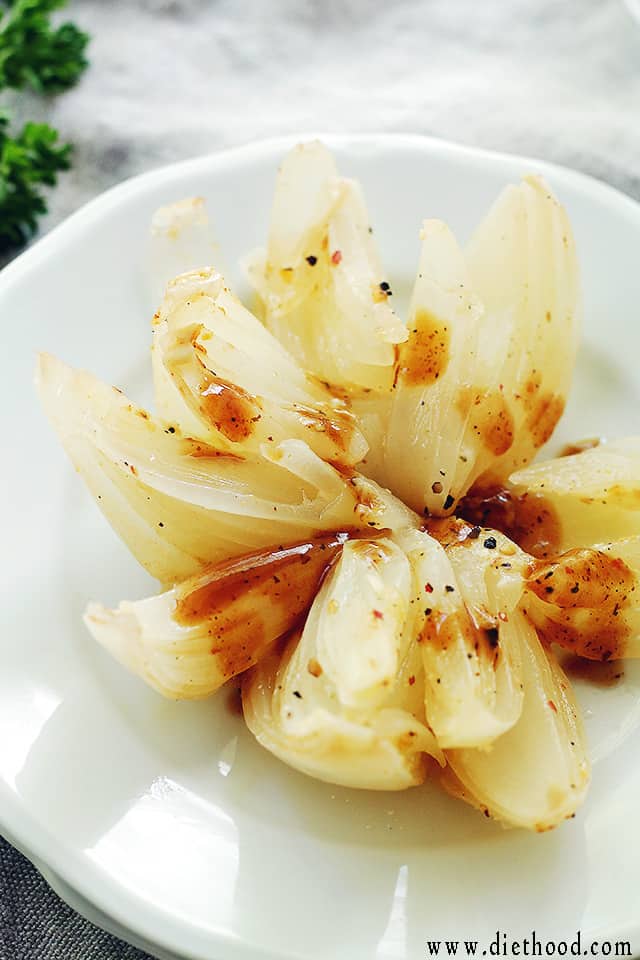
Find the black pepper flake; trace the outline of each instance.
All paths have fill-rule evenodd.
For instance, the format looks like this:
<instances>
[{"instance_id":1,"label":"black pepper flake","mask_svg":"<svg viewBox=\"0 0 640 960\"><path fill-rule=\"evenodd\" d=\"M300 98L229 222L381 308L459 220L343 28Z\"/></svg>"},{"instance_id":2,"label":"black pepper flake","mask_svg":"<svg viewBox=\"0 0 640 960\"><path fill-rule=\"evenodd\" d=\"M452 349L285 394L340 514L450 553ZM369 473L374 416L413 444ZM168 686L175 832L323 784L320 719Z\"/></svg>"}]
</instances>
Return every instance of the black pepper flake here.
<instances>
[{"instance_id":1,"label":"black pepper flake","mask_svg":"<svg viewBox=\"0 0 640 960\"><path fill-rule=\"evenodd\" d=\"M317 257L313 255L310 255L305 258L307 263L311 266L315 266L317 262Z\"/></svg>"},{"instance_id":2,"label":"black pepper flake","mask_svg":"<svg viewBox=\"0 0 640 960\"><path fill-rule=\"evenodd\" d=\"M445 591L451 593L449 592L454 592L454 588L455 589L452 585L445 585Z\"/></svg>"},{"instance_id":3,"label":"black pepper flake","mask_svg":"<svg viewBox=\"0 0 640 960\"><path fill-rule=\"evenodd\" d=\"M476 525L472 527L468 534L468 539L474 539L472 540L478 539L481 532L481 527Z\"/></svg>"},{"instance_id":4,"label":"black pepper flake","mask_svg":"<svg viewBox=\"0 0 640 960\"><path fill-rule=\"evenodd\" d=\"M158 526L162 528L163 526L164 528L164 523L159 521Z\"/></svg>"},{"instance_id":5,"label":"black pepper flake","mask_svg":"<svg viewBox=\"0 0 640 960\"><path fill-rule=\"evenodd\" d=\"M437 481L432 484L431 488L433 493L435 494L439 494L443 491L443 486L441 482Z\"/></svg>"},{"instance_id":6,"label":"black pepper flake","mask_svg":"<svg viewBox=\"0 0 640 960\"><path fill-rule=\"evenodd\" d=\"M424 612L425 616L430 616L432 612L432 608L425 608Z\"/></svg>"},{"instance_id":7,"label":"black pepper flake","mask_svg":"<svg viewBox=\"0 0 640 960\"><path fill-rule=\"evenodd\" d=\"M572 587L570 592L573 594L575 594L579 592L579 584L576 583L573 587Z\"/></svg>"},{"instance_id":8,"label":"black pepper flake","mask_svg":"<svg viewBox=\"0 0 640 960\"><path fill-rule=\"evenodd\" d=\"M497 628L490 628L486 630L487 639L489 643L492 648L496 648L499 643L499 636Z\"/></svg>"},{"instance_id":9,"label":"black pepper flake","mask_svg":"<svg viewBox=\"0 0 640 960\"><path fill-rule=\"evenodd\" d=\"M554 587L552 586L549 586L545 587L545 593L550 594L552 594L554 591Z\"/></svg>"},{"instance_id":10,"label":"black pepper flake","mask_svg":"<svg viewBox=\"0 0 640 960\"><path fill-rule=\"evenodd\" d=\"M381 290L385 292L391 291L390 290L390 286L388 282L384 281L381 281L379 285Z\"/></svg>"},{"instance_id":11,"label":"black pepper flake","mask_svg":"<svg viewBox=\"0 0 640 960\"><path fill-rule=\"evenodd\" d=\"M444 503L444 509L446 510L453 506L455 499L451 494L449 494L446 499Z\"/></svg>"},{"instance_id":12,"label":"black pepper flake","mask_svg":"<svg viewBox=\"0 0 640 960\"><path fill-rule=\"evenodd\" d=\"M293 691L293 695L299 699L302 699L302 695L299 691L295 690L297 691Z\"/></svg>"},{"instance_id":13,"label":"black pepper flake","mask_svg":"<svg viewBox=\"0 0 640 960\"><path fill-rule=\"evenodd\" d=\"M488 549L494 549L497 547L497 543L496 538L491 536L486 538L483 543L483 546Z\"/></svg>"}]
</instances>

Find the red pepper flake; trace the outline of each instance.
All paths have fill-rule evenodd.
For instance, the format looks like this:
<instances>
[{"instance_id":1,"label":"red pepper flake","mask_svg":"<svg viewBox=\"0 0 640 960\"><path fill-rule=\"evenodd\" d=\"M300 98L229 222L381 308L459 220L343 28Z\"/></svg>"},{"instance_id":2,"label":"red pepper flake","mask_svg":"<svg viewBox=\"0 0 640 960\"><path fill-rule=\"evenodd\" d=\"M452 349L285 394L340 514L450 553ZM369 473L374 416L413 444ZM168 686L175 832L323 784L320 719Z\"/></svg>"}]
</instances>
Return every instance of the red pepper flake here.
<instances>
[{"instance_id":1,"label":"red pepper flake","mask_svg":"<svg viewBox=\"0 0 640 960\"><path fill-rule=\"evenodd\" d=\"M372 611L374 618L382 620L384 616L382 612L376 609Z\"/></svg>"},{"instance_id":2,"label":"red pepper flake","mask_svg":"<svg viewBox=\"0 0 640 960\"><path fill-rule=\"evenodd\" d=\"M337 265L341 262L342 258L342 254L340 250L335 250L331 256L331 264Z\"/></svg>"},{"instance_id":3,"label":"red pepper flake","mask_svg":"<svg viewBox=\"0 0 640 960\"><path fill-rule=\"evenodd\" d=\"M557 708L553 700L549 700L548 699L547 704L556 714L558 712Z\"/></svg>"},{"instance_id":4,"label":"red pepper flake","mask_svg":"<svg viewBox=\"0 0 640 960\"><path fill-rule=\"evenodd\" d=\"M428 593L432 593L433 591L433 587L430 583L426 583L425 586L425 591Z\"/></svg>"},{"instance_id":5,"label":"red pepper flake","mask_svg":"<svg viewBox=\"0 0 640 960\"><path fill-rule=\"evenodd\" d=\"M410 686L414 685L416 679L414 675L412 675L408 678L408 682Z\"/></svg>"}]
</instances>

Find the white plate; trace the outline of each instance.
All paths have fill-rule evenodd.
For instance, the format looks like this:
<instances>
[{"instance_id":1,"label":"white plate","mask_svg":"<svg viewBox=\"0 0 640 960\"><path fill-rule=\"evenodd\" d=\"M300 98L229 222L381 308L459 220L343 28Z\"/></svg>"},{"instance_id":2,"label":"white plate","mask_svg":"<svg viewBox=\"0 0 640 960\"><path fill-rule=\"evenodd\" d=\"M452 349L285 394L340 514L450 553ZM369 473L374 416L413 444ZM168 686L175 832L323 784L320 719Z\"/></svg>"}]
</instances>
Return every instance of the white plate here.
<instances>
[{"instance_id":1,"label":"white plate","mask_svg":"<svg viewBox=\"0 0 640 960\"><path fill-rule=\"evenodd\" d=\"M543 836L504 830L429 787L389 795L352 792L322 784L287 769L255 744L222 696L202 704L167 703L113 663L87 636L79 616L89 597L109 602L142 596L153 587L103 521L62 454L34 399L31 382L35 350L47 349L143 397L148 388L149 300L144 270L148 219L156 206L194 193L206 196L227 265L264 239L276 166L293 139L274 141L173 166L126 183L91 203L7 268L0 277L0 311L4 332L2 398L4 460L3 599L0 621L0 821L8 836L116 924L166 952L201 960L293 960L417 960L427 955L427 939L479 939L485 950L498 929L513 938L535 929L539 937L626 938L640 952L640 705L640 671L629 665L624 682L614 689L580 688L596 768L588 803L575 820ZM500 156L408 136L326 137L344 172L362 178L390 280L405 281L417 259L417 232L422 216L444 217L464 238L504 183L532 170L545 173L569 209L577 234L584 275L586 339L564 435L637 432L639 401L640 208L629 199L583 176L531 160Z\"/></svg>"}]
</instances>

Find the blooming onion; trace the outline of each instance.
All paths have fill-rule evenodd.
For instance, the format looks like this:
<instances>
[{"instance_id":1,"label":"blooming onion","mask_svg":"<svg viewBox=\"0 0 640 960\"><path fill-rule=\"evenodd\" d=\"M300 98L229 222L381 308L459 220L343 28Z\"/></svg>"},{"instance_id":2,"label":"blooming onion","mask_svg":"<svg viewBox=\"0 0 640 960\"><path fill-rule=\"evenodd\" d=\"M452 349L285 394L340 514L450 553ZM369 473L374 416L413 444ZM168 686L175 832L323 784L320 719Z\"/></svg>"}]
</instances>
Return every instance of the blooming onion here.
<instances>
[{"instance_id":1,"label":"blooming onion","mask_svg":"<svg viewBox=\"0 0 640 960\"><path fill-rule=\"evenodd\" d=\"M110 609L90 603L85 618L89 631L121 662L168 698L200 698L238 677L246 723L262 745L291 766L323 780L367 789L400 790L436 776L449 791L506 823L543 831L572 816L585 795L591 772L579 710L556 653L560 647L586 658L607 660L640 654L640 438L623 439L532 464L563 413L579 339L580 292L575 246L567 215L542 178L531 177L504 190L464 250L444 222L425 220L418 271L405 320L393 310L393 292L380 266L360 185L340 177L329 151L316 142L295 147L280 168L267 247L247 261L257 300L257 317L237 299L214 268L195 263L169 283L153 323L154 416L111 387L44 354L38 362L38 385L45 410L77 469L108 519L144 567L163 584L160 594ZM200 200L165 208L154 222L156 255L171 263L171 229L194 258L193 230L208 235Z\"/></svg>"}]
</instances>

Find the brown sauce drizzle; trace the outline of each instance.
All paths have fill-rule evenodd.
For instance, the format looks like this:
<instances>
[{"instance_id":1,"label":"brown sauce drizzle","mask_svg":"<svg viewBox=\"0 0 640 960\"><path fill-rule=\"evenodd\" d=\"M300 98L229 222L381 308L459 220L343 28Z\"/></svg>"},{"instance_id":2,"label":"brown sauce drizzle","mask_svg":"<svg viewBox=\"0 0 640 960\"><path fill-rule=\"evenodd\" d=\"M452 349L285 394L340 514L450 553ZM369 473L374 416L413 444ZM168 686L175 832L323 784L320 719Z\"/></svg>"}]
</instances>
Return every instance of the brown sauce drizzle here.
<instances>
[{"instance_id":1,"label":"brown sauce drizzle","mask_svg":"<svg viewBox=\"0 0 640 960\"><path fill-rule=\"evenodd\" d=\"M624 668L618 661L598 661L586 659L575 655L568 655L560 658L560 664L570 678L584 680L592 684L604 687L616 686L624 677Z\"/></svg>"},{"instance_id":2,"label":"brown sauce drizzle","mask_svg":"<svg viewBox=\"0 0 640 960\"><path fill-rule=\"evenodd\" d=\"M348 465L338 460L327 459L325 462L338 472L343 478L349 482L355 483L358 476L353 466Z\"/></svg>"},{"instance_id":3,"label":"brown sauce drizzle","mask_svg":"<svg viewBox=\"0 0 640 960\"><path fill-rule=\"evenodd\" d=\"M356 418L349 410L332 410L328 413L316 407L295 403L293 406L303 426L320 433L325 434L338 449L344 452L348 449L357 428Z\"/></svg>"},{"instance_id":4,"label":"brown sauce drizzle","mask_svg":"<svg viewBox=\"0 0 640 960\"><path fill-rule=\"evenodd\" d=\"M274 575L278 576L279 589L274 592L286 602L288 587L292 586L293 574L303 568L322 570L332 559L346 541L354 536L363 536L362 531L346 531L342 533L331 533L286 546L280 545L217 564L205 572L180 585L177 591L175 619L185 625L193 625L213 616L221 609L266 585L270 593Z\"/></svg>"},{"instance_id":5,"label":"brown sauce drizzle","mask_svg":"<svg viewBox=\"0 0 640 960\"><path fill-rule=\"evenodd\" d=\"M551 437L559 420L564 412L565 402L562 396L552 393L544 393L537 397L525 422L525 426L529 430L534 446L538 448L544 445Z\"/></svg>"},{"instance_id":6,"label":"brown sauce drizzle","mask_svg":"<svg viewBox=\"0 0 640 960\"><path fill-rule=\"evenodd\" d=\"M515 495L505 488L494 487L485 489L473 489L459 502L458 513L470 523L499 530L533 556L542 559L554 555L560 548L562 531L559 517L555 509L542 495L531 493Z\"/></svg>"},{"instance_id":7,"label":"brown sauce drizzle","mask_svg":"<svg viewBox=\"0 0 640 960\"><path fill-rule=\"evenodd\" d=\"M449 362L449 352L450 334L448 326L430 313L424 310L418 310L414 317L408 340L399 347L397 375L403 384L413 386L418 385L423 386L435 383L446 370Z\"/></svg>"},{"instance_id":8,"label":"brown sauce drizzle","mask_svg":"<svg viewBox=\"0 0 640 960\"><path fill-rule=\"evenodd\" d=\"M541 392L542 382L542 376L539 371L533 370L521 393L517 395L517 399L523 404L526 412L525 429L529 432L533 446L536 449L544 445L550 438L564 410L565 402L563 397L550 391Z\"/></svg>"},{"instance_id":9,"label":"brown sauce drizzle","mask_svg":"<svg viewBox=\"0 0 640 960\"><path fill-rule=\"evenodd\" d=\"M441 614L434 610L425 615L424 623L417 637L419 645L430 645L444 651L458 644L461 637L465 648L469 653L473 651L479 659L487 660L495 667L499 657L499 637L498 630L492 627L486 628L475 626L466 608L448 614Z\"/></svg>"},{"instance_id":10,"label":"brown sauce drizzle","mask_svg":"<svg viewBox=\"0 0 640 960\"><path fill-rule=\"evenodd\" d=\"M342 532L324 534L296 544L268 549L218 564L179 586L176 591L176 606L173 617L182 626L207 625L211 641L211 653L219 658L220 668L226 677L231 677L253 665L279 637L291 630L307 612L322 580L348 540L371 536L371 531L346 530Z\"/></svg>"},{"instance_id":11,"label":"brown sauce drizzle","mask_svg":"<svg viewBox=\"0 0 640 960\"><path fill-rule=\"evenodd\" d=\"M421 529L426 532L435 539L446 549L454 545L459 545L469 540L469 535L474 529L473 525L458 517L452 516L447 518L431 517L427 518L423 524Z\"/></svg>"},{"instance_id":12,"label":"brown sauce drizzle","mask_svg":"<svg viewBox=\"0 0 640 960\"><path fill-rule=\"evenodd\" d=\"M569 551L555 561L533 563L529 575L527 588L545 604L532 606L529 614L545 642L557 644L583 657L601 661L614 660L623 657L630 631L623 613L629 606L636 589L636 577L623 560L602 551L582 548Z\"/></svg>"},{"instance_id":13,"label":"brown sauce drizzle","mask_svg":"<svg viewBox=\"0 0 640 960\"><path fill-rule=\"evenodd\" d=\"M564 457L576 455L598 447L602 442L600 438L586 438L586 439L567 444L560 450L558 457Z\"/></svg>"},{"instance_id":14,"label":"brown sauce drizzle","mask_svg":"<svg viewBox=\"0 0 640 960\"><path fill-rule=\"evenodd\" d=\"M501 456L510 449L514 441L515 430L513 417L502 393L498 391L490 392L474 387L467 386L460 389L456 405L463 418L469 416L469 422L474 433L494 456Z\"/></svg>"},{"instance_id":15,"label":"brown sauce drizzle","mask_svg":"<svg viewBox=\"0 0 640 960\"><path fill-rule=\"evenodd\" d=\"M248 439L253 432L255 424L261 416L258 400L240 387L216 376L203 367L199 386L200 406L205 417L230 441L239 442Z\"/></svg>"}]
</instances>

